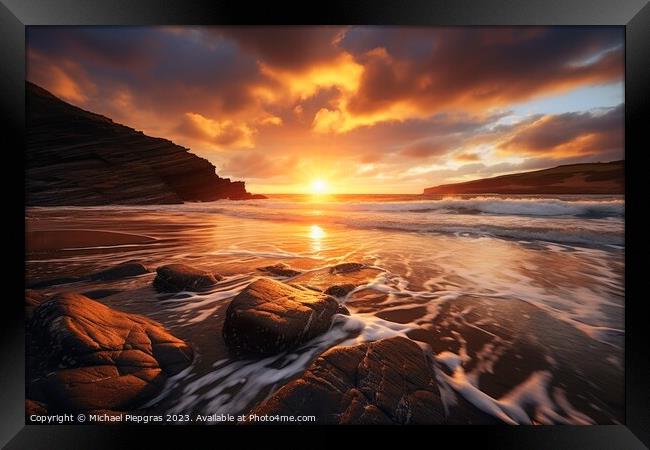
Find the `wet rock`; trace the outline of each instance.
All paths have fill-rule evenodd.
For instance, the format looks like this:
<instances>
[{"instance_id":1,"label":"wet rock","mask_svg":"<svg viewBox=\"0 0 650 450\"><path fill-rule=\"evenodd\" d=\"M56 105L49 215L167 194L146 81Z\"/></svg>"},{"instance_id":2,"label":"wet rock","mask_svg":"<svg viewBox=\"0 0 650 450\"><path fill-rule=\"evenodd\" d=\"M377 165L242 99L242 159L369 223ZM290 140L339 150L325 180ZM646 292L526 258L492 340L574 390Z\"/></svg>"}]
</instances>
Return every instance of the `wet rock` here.
<instances>
[{"instance_id":1,"label":"wet rock","mask_svg":"<svg viewBox=\"0 0 650 450\"><path fill-rule=\"evenodd\" d=\"M157 268L157 275L153 283L154 287L161 292L178 292L186 290L191 291L200 291L208 289L215 285L218 281L222 279L220 275L211 273L183 264L169 264Z\"/></svg>"},{"instance_id":2,"label":"wet rock","mask_svg":"<svg viewBox=\"0 0 650 450\"><path fill-rule=\"evenodd\" d=\"M292 277L301 274L302 272L291 268L289 265L282 263L277 264L258 268L259 271L273 275L281 276L286 277Z\"/></svg>"},{"instance_id":3,"label":"wet rock","mask_svg":"<svg viewBox=\"0 0 650 450\"><path fill-rule=\"evenodd\" d=\"M355 289L355 285L350 283L346 284L340 285L335 285L328 288L324 291L327 295L330 295L336 297L344 297L353 290Z\"/></svg>"},{"instance_id":4,"label":"wet rock","mask_svg":"<svg viewBox=\"0 0 650 450\"><path fill-rule=\"evenodd\" d=\"M149 273L149 269L140 263L134 262L125 262L114 267L97 272L89 276L90 281L91 280L111 281L124 278L136 276Z\"/></svg>"},{"instance_id":5,"label":"wet rock","mask_svg":"<svg viewBox=\"0 0 650 450\"><path fill-rule=\"evenodd\" d=\"M29 399L25 399L25 416L28 422L30 421L29 418L32 415L47 415L48 411L47 407L44 403L36 401Z\"/></svg>"},{"instance_id":6,"label":"wet rock","mask_svg":"<svg viewBox=\"0 0 650 450\"><path fill-rule=\"evenodd\" d=\"M270 279L262 278L252 283L234 298L227 309L223 332L224 339L229 348L236 351L264 354L273 354L295 347L328 330L339 306L335 299L322 293L296 287Z\"/></svg>"},{"instance_id":7,"label":"wet rock","mask_svg":"<svg viewBox=\"0 0 650 450\"><path fill-rule=\"evenodd\" d=\"M343 305L339 305L336 311L337 314L341 314L343 315L350 316L350 311Z\"/></svg>"},{"instance_id":8,"label":"wet rock","mask_svg":"<svg viewBox=\"0 0 650 450\"><path fill-rule=\"evenodd\" d=\"M97 290L86 291L81 294L85 296L95 300L104 298L121 292L123 291L119 289L95 289Z\"/></svg>"},{"instance_id":9,"label":"wet rock","mask_svg":"<svg viewBox=\"0 0 650 450\"><path fill-rule=\"evenodd\" d=\"M48 296L38 291L30 289L25 290L25 314L27 319L31 319L34 309L36 308L43 302L48 298Z\"/></svg>"},{"instance_id":10,"label":"wet rock","mask_svg":"<svg viewBox=\"0 0 650 450\"><path fill-rule=\"evenodd\" d=\"M372 282L378 275L382 273L382 270L364 265L359 263L343 263L334 266L308 271L294 277L291 281L292 284L299 284L323 291L338 286L344 289L349 289L349 286L356 287ZM343 290L337 288L336 290L341 294Z\"/></svg>"},{"instance_id":11,"label":"wet rock","mask_svg":"<svg viewBox=\"0 0 650 450\"><path fill-rule=\"evenodd\" d=\"M193 352L189 345L171 334L160 324L144 317L118 311L78 294L60 294L36 307L27 328L29 347L28 374L30 398L47 403L54 410L64 411L108 409L113 410L124 410L137 407L160 391L168 377L178 373L192 362Z\"/></svg>"},{"instance_id":12,"label":"wet rock","mask_svg":"<svg viewBox=\"0 0 650 450\"><path fill-rule=\"evenodd\" d=\"M366 267L364 264L352 262L343 263L333 266L329 269L331 274L342 274L357 271L362 269Z\"/></svg>"},{"instance_id":13,"label":"wet rock","mask_svg":"<svg viewBox=\"0 0 650 450\"><path fill-rule=\"evenodd\" d=\"M402 336L349 347L336 347L326 352L313 363L300 378L289 383L252 411L256 414L314 415L320 423L331 424L436 424L444 422L444 410L431 364L419 346Z\"/></svg>"},{"instance_id":14,"label":"wet rock","mask_svg":"<svg viewBox=\"0 0 650 450\"><path fill-rule=\"evenodd\" d=\"M28 287L34 289L40 289L58 285L67 284L84 280L78 277L70 277L60 277L42 280L28 284Z\"/></svg>"}]
</instances>

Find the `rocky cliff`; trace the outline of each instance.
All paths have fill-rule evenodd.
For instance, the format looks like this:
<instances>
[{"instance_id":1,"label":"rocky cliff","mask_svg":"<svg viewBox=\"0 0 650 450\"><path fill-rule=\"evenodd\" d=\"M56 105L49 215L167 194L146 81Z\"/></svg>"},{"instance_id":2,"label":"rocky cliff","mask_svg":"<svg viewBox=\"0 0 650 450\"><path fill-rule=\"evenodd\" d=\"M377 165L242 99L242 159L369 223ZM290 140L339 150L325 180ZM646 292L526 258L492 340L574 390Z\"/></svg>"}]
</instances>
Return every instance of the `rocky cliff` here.
<instances>
[{"instance_id":1,"label":"rocky cliff","mask_svg":"<svg viewBox=\"0 0 650 450\"><path fill-rule=\"evenodd\" d=\"M486 194L624 194L624 161L614 161L605 163L590 163L565 165L547 169L476 180L460 183L442 185L424 189L423 195Z\"/></svg>"},{"instance_id":2,"label":"rocky cliff","mask_svg":"<svg viewBox=\"0 0 650 450\"><path fill-rule=\"evenodd\" d=\"M169 204L187 201L210 201L220 199L245 199L261 197L248 193L243 182L219 177L211 163L166 139L149 137L141 132L117 123L106 117L86 111L62 101L47 91L27 81L26 90L26 167L26 199L28 205L94 205L117 204Z\"/></svg>"}]
</instances>

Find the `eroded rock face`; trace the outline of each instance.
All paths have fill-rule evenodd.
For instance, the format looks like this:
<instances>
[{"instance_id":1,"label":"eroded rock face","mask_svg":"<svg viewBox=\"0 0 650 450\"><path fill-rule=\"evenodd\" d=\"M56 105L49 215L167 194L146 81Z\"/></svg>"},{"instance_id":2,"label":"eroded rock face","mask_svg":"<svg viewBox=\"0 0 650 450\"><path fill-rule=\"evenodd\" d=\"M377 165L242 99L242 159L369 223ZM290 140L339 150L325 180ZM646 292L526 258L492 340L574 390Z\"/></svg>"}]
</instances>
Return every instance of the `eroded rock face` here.
<instances>
[{"instance_id":1,"label":"eroded rock face","mask_svg":"<svg viewBox=\"0 0 650 450\"><path fill-rule=\"evenodd\" d=\"M117 311L79 294L60 294L36 307L28 327L29 350L28 373L30 398L48 404L48 410L95 410L100 409L123 410L135 408L159 392L168 377L179 372L192 363L193 351L189 345L171 334L161 325L144 317Z\"/></svg>"},{"instance_id":2,"label":"eroded rock face","mask_svg":"<svg viewBox=\"0 0 650 450\"><path fill-rule=\"evenodd\" d=\"M252 410L251 414L315 415L318 423L329 424L492 424L499 422L461 398L456 399L455 404L444 407L433 364L422 349L412 340L402 337L394 337L377 341L344 347L334 347L317 358L301 377L289 383Z\"/></svg>"},{"instance_id":3,"label":"eroded rock face","mask_svg":"<svg viewBox=\"0 0 650 450\"><path fill-rule=\"evenodd\" d=\"M332 322L333 315L338 312L339 304L331 297L319 292L303 289L270 279L262 278L252 283L234 298L227 309L223 332L224 341L232 350L252 353L267 354L277 353L295 347L328 330Z\"/></svg>"},{"instance_id":4,"label":"eroded rock face","mask_svg":"<svg viewBox=\"0 0 650 450\"><path fill-rule=\"evenodd\" d=\"M210 162L191 153L187 149L165 139L150 137L141 132L117 123L103 116L86 111L62 101L43 89L31 83L26 83L27 109L26 199L28 205L92 205L115 204L167 204L188 201L209 201L228 198L233 199L264 198L247 193L243 182L217 176L214 167Z\"/></svg>"},{"instance_id":5,"label":"eroded rock face","mask_svg":"<svg viewBox=\"0 0 650 450\"><path fill-rule=\"evenodd\" d=\"M255 414L276 414L315 415L319 422L329 424L431 424L444 422L444 410L431 365L418 345L406 338L397 337L349 347L336 347L326 352L315 361L300 378L289 383L251 412Z\"/></svg>"},{"instance_id":6,"label":"eroded rock face","mask_svg":"<svg viewBox=\"0 0 650 450\"><path fill-rule=\"evenodd\" d=\"M183 264L169 264L157 268L157 275L153 283L156 290L163 292L200 291L208 289L214 286L218 281L222 279L220 275L211 273Z\"/></svg>"}]
</instances>

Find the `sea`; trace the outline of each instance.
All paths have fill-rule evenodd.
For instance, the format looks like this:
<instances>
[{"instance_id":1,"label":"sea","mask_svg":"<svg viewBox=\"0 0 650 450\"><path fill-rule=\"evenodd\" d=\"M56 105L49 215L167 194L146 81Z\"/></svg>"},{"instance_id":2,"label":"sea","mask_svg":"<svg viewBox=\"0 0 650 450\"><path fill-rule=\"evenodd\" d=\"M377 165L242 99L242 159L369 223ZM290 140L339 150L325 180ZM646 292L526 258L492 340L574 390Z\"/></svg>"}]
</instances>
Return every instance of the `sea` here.
<instances>
[{"instance_id":1,"label":"sea","mask_svg":"<svg viewBox=\"0 0 650 450\"><path fill-rule=\"evenodd\" d=\"M84 207L31 207L26 210L26 285L42 283L44 292L110 292L97 300L127 312L142 314L160 322L194 346L197 356L193 365L168 381L162 393L142 408L177 414L241 414L302 373L316 357L334 346L352 345L395 336L413 337L413 330L429 329L443 303L467 297L526 303L561 325L547 329L558 339L578 333L598 348L598 358L607 365L607 386L597 368L590 374L589 362L565 364L550 348L545 356L550 368L531 368L523 378L513 373L520 368L501 365L499 378L513 382L499 391L480 381L494 375L494 365L483 365L471 376L457 370L471 366L467 351L436 352L419 342L449 377L448 390L507 423L616 423L622 421L623 350L625 291L625 199L620 195L475 195L424 197L419 195L343 195L321 196L287 194L256 200L137 206L131 205ZM279 262L306 273L315 272L342 262L359 262L378 271L342 300L352 315L338 317L330 331L296 350L270 357L247 360L229 355L219 334L226 308L231 299L254 280L267 275L258 269ZM154 269L163 264L181 262L221 273L225 278L210 292L161 296L150 287L154 273L130 279L104 282L69 279L134 259ZM621 397L604 400L600 392L614 384ZM471 346L470 336L445 336L459 341L456 348ZM65 282L47 285L54 278ZM595 357L586 351L584 359Z\"/></svg>"}]
</instances>

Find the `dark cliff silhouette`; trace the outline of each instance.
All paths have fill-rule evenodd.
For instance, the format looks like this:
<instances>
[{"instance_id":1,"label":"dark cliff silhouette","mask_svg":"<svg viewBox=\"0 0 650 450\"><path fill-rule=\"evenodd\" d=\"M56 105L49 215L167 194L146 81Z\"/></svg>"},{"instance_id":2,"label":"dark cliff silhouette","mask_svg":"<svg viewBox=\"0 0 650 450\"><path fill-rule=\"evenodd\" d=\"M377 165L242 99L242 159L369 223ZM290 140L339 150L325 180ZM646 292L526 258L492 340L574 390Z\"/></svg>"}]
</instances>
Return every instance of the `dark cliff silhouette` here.
<instances>
[{"instance_id":1,"label":"dark cliff silhouette","mask_svg":"<svg viewBox=\"0 0 650 450\"><path fill-rule=\"evenodd\" d=\"M117 204L170 204L188 201L210 201L220 199L247 199L264 197L250 194L246 191L244 182L219 177L210 162L191 153L187 149L165 139L150 137L139 131L114 122L108 118L68 104L36 85L26 82L26 166L26 199L28 205L94 205Z\"/></svg>"},{"instance_id":2,"label":"dark cliff silhouette","mask_svg":"<svg viewBox=\"0 0 650 450\"><path fill-rule=\"evenodd\" d=\"M459 183L442 185L424 189L423 195L456 194L624 194L624 160L604 163L591 163L564 165L552 168L482 179Z\"/></svg>"}]
</instances>

